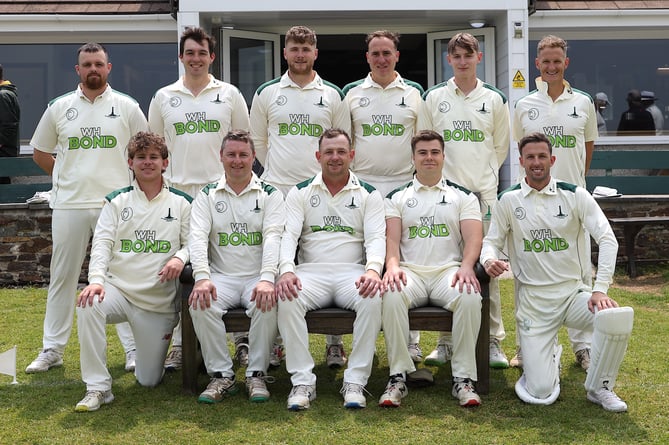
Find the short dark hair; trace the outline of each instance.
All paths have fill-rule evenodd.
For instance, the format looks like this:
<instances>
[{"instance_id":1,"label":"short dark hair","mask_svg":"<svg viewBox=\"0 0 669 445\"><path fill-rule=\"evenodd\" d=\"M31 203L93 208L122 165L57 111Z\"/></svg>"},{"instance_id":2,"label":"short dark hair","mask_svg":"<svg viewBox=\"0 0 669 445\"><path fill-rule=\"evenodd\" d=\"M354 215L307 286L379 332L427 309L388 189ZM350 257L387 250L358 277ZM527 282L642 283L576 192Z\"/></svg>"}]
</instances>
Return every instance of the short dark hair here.
<instances>
[{"instance_id":1,"label":"short dark hair","mask_svg":"<svg viewBox=\"0 0 669 445\"><path fill-rule=\"evenodd\" d=\"M285 43L291 40L297 43L301 44L306 43L310 45L316 46L317 42L316 32L305 26L298 25L290 28L287 32L285 38Z\"/></svg>"},{"instance_id":2,"label":"short dark hair","mask_svg":"<svg viewBox=\"0 0 669 445\"><path fill-rule=\"evenodd\" d=\"M415 153L415 148L417 143L421 141L430 141L435 140L439 141L440 146L443 153L444 151L444 142L443 138L440 134L435 131L431 130L421 130L414 135L411 140L411 145L412 153Z\"/></svg>"},{"instance_id":3,"label":"short dark hair","mask_svg":"<svg viewBox=\"0 0 669 445\"><path fill-rule=\"evenodd\" d=\"M200 44L206 41L207 43L210 54L213 54L214 52L216 41L214 37L210 35L200 27L186 27L180 38L179 45L179 55L183 57L184 51L185 40L191 39Z\"/></svg>"},{"instance_id":4,"label":"short dark hair","mask_svg":"<svg viewBox=\"0 0 669 445\"><path fill-rule=\"evenodd\" d=\"M522 157L522 151L525 146L530 143L540 143L542 142L547 144L550 153L552 156L552 145L548 137L543 133L538 132L534 132L527 135L520 139L518 146L519 152Z\"/></svg>"},{"instance_id":5,"label":"short dark hair","mask_svg":"<svg viewBox=\"0 0 669 445\"><path fill-rule=\"evenodd\" d=\"M239 141L247 143L251 149L252 153L256 154L255 153L255 147L252 139L249 132L245 130L230 130L224 137L221 144L221 153L226 146L227 141L231 140L235 141Z\"/></svg>"},{"instance_id":6,"label":"short dark hair","mask_svg":"<svg viewBox=\"0 0 669 445\"><path fill-rule=\"evenodd\" d=\"M109 55L107 49L101 44L93 42L90 42L83 45L78 49L77 54L77 58L83 52L90 53L103 52L106 56L109 62Z\"/></svg>"},{"instance_id":7,"label":"short dark hair","mask_svg":"<svg viewBox=\"0 0 669 445\"><path fill-rule=\"evenodd\" d=\"M139 153L144 152L151 148L157 148L160 152L162 159L167 159L169 155L168 149L164 138L156 133L150 132L140 131L130 138L128 145L128 158L132 159Z\"/></svg>"},{"instance_id":8,"label":"short dark hair","mask_svg":"<svg viewBox=\"0 0 669 445\"><path fill-rule=\"evenodd\" d=\"M398 33L386 30L378 30L368 34L365 41L368 47L371 40L375 38L387 38L392 41L396 50L398 49L400 40L400 34Z\"/></svg>"},{"instance_id":9,"label":"short dark hair","mask_svg":"<svg viewBox=\"0 0 669 445\"><path fill-rule=\"evenodd\" d=\"M331 128L324 131L320 137L318 143L320 149L323 139L333 139L339 136L343 135L347 139L350 150L352 143L351 138L345 130L338 128Z\"/></svg>"}]
</instances>

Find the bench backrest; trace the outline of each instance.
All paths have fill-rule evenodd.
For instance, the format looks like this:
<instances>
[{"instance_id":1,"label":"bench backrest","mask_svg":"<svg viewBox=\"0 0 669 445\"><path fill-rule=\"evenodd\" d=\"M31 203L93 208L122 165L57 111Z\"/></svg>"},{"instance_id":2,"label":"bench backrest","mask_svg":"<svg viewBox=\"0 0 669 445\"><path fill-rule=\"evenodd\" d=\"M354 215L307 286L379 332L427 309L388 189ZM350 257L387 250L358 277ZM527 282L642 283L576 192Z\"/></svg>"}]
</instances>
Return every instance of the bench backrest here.
<instances>
[{"instance_id":1,"label":"bench backrest","mask_svg":"<svg viewBox=\"0 0 669 445\"><path fill-rule=\"evenodd\" d=\"M656 174L661 170L669 171L669 151L645 150L601 151L595 150L589 171L598 170L605 170L605 176L586 175L587 189L592 192L596 186L604 186L617 189L620 194L669 194L669 175ZM635 174L634 170L645 170L645 172Z\"/></svg>"},{"instance_id":2,"label":"bench backrest","mask_svg":"<svg viewBox=\"0 0 669 445\"><path fill-rule=\"evenodd\" d=\"M0 184L0 203L23 203L29 198L39 191L47 191L51 189L52 183L43 181L48 177L45 172L33 161L32 157L27 157L4 157L0 158L0 177L7 177L14 178L19 176L28 177L42 177L38 183L20 183L4 184Z\"/></svg>"}]
</instances>

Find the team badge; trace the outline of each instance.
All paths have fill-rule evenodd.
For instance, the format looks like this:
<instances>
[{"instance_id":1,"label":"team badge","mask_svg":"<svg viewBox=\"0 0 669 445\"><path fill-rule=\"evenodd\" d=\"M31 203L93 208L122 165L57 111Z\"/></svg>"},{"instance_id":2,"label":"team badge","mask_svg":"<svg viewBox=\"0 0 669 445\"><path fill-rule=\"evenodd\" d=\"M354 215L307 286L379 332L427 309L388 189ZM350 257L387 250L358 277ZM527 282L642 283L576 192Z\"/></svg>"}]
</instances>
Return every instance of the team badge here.
<instances>
[{"instance_id":1,"label":"team badge","mask_svg":"<svg viewBox=\"0 0 669 445\"><path fill-rule=\"evenodd\" d=\"M215 208L218 213L224 213L227 209L227 204L223 201L219 201L215 204Z\"/></svg>"},{"instance_id":2,"label":"team badge","mask_svg":"<svg viewBox=\"0 0 669 445\"><path fill-rule=\"evenodd\" d=\"M406 108L407 106L405 102L405 99L403 95L401 102L401 103L395 105L401 108Z\"/></svg>"},{"instance_id":3,"label":"team badge","mask_svg":"<svg viewBox=\"0 0 669 445\"><path fill-rule=\"evenodd\" d=\"M259 213L261 212L261 208L260 208L258 203L258 199L256 199L255 202L255 206L252 210L251 208L251 212L255 213Z\"/></svg>"},{"instance_id":4,"label":"team badge","mask_svg":"<svg viewBox=\"0 0 669 445\"><path fill-rule=\"evenodd\" d=\"M315 103L314 105L317 107L321 108L325 108L326 106L326 105L323 101L323 99L321 95L319 102Z\"/></svg>"},{"instance_id":5,"label":"team badge","mask_svg":"<svg viewBox=\"0 0 669 445\"><path fill-rule=\"evenodd\" d=\"M359 106L364 108L370 105L370 99L367 97L363 97L359 99Z\"/></svg>"},{"instance_id":6,"label":"team badge","mask_svg":"<svg viewBox=\"0 0 669 445\"><path fill-rule=\"evenodd\" d=\"M287 102L287 97L283 95L279 95L275 101L276 105L281 106L285 105Z\"/></svg>"},{"instance_id":7,"label":"team badge","mask_svg":"<svg viewBox=\"0 0 669 445\"><path fill-rule=\"evenodd\" d=\"M360 207L356 204L355 203L355 197L352 197L351 202L351 203L346 205L346 208L352 209L356 209Z\"/></svg>"},{"instance_id":8,"label":"team badge","mask_svg":"<svg viewBox=\"0 0 669 445\"><path fill-rule=\"evenodd\" d=\"M211 103L213 103L220 104L224 102L222 101L221 101L219 96L221 95L217 93L216 99L212 100Z\"/></svg>"},{"instance_id":9,"label":"team badge","mask_svg":"<svg viewBox=\"0 0 669 445\"><path fill-rule=\"evenodd\" d=\"M435 204L442 206L450 204L450 202L445 200L445 195L442 195L442 197L441 201L440 201Z\"/></svg>"},{"instance_id":10,"label":"team badge","mask_svg":"<svg viewBox=\"0 0 669 445\"><path fill-rule=\"evenodd\" d=\"M168 208L168 214L164 217L160 218L167 222L171 222L177 220L177 218L172 216L171 213L171 208Z\"/></svg>"},{"instance_id":11,"label":"team badge","mask_svg":"<svg viewBox=\"0 0 669 445\"><path fill-rule=\"evenodd\" d=\"M539 110L536 108L530 108L528 111L528 118L531 120L535 120L539 118Z\"/></svg>"},{"instance_id":12,"label":"team badge","mask_svg":"<svg viewBox=\"0 0 669 445\"><path fill-rule=\"evenodd\" d=\"M568 117L574 118L578 118L581 116L577 113L575 105L573 108L573 112L569 114L568 113Z\"/></svg>"},{"instance_id":13,"label":"team badge","mask_svg":"<svg viewBox=\"0 0 669 445\"><path fill-rule=\"evenodd\" d=\"M309 200L311 207L315 207L314 208L319 206L321 201L319 195L312 195Z\"/></svg>"},{"instance_id":14,"label":"team badge","mask_svg":"<svg viewBox=\"0 0 669 445\"><path fill-rule=\"evenodd\" d=\"M181 98L177 96L174 96L169 99L169 104L172 108L176 108L180 106L182 102Z\"/></svg>"},{"instance_id":15,"label":"team badge","mask_svg":"<svg viewBox=\"0 0 669 445\"><path fill-rule=\"evenodd\" d=\"M120 117L120 115L116 114L114 110L114 108L112 105L110 114L104 116L110 118L115 119Z\"/></svg>"},{"instance_id":16,"label":"team badge","mask_svg":"<svg viewBox=\"0 0 669 445\"><path fill-rule=\"evenodd\" d=\"M418 200L415 198L409 198L406 202L407 207L412 208L416 207L418 204Z\"/></svg>"},{"instance_id":17,"label":"team badge","mask_svg":"<svg viewBox=\"0 0 669 445\"><path fill-rule=\"evenodd\" d=\"M121 217L122 221L129 221L133 216L133 211L131 207L126 207L122 209L121 213Z\"/></svg>"},{"instance_id":18,"label":"team badge","mask_svg":"<svg viewBox=\"0 0 669 445\"><path fill-rule=\"evenodd\" d=\"M483 102L481 108L475 111L479 112L477 113L484 114L490 114L490 110L489 112L488 109L487 111L485 102Z\"/></svg>"},{"instance_id":19,"label":"team badge","mask_svg":"<svg viewBox=\"0 0 669 445\"><path fill-rule=\"evenodd\" d=\"M68 108L70 109L66 110L65 116L68 121L74 121L78 116L78 112L76 108Z\"/></svg>"},{"instance_id":20,"label":"team badge","mask_svg":"<svg viewBox=\"0 0 669 445\"><path fill-rule=\"evenodd\" d=\"M450 111L451 107L450 103L446 101L442 101L444 102L439 103L438 108L439 112L442 113L447 113Z\"/></svg>"},{"instance_id":21,"label":"team badge","mask_svg":"<svg viewBox=\"0 0 669 445\"><path fill-rule=\"evenodd\" d=\"M514 211L514 215L518 220L522 220L526 218L526 212L524 208L522 207L517 207Z\"/></svg>"},{"instance_id":22,"label":"team badge","mask_svg":"<svg viewBox=\"0 0 669 445\"><path fill-rule=\"evenodd\" d=\"M567 217L569 215L564 213L563 212L561 206L558 206L558 214L557 214L553 216L559 219L563 219Z\"/></svg>"}]
</instances>

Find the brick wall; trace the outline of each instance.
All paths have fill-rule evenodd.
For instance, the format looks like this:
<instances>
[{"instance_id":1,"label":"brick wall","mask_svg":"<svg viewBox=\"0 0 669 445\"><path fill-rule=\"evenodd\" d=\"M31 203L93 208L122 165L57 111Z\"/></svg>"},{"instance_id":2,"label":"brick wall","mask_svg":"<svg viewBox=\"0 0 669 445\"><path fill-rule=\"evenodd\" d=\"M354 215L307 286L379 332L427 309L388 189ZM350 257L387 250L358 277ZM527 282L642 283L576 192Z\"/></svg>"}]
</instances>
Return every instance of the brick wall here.
<instances>
[{"instance_id":1,"label":"brick wall","mask_svg":"<svg viewBox=\"0 0 669 445\"><path fill-rule=\"evenodd\" d=\"M51 258L51 210L45 205L11 204L13 205L0 205L0 286L47 285L49 280L49 266ZM620 198L604 199L597 200L608 217L669 215L669 195L639 196L628 195ZM648 225L640 232L637 239L637 258L669 259L669 227ZM622 264L626 259L624 253L624 241L621 230L616 230L619 243L618 261ZM80 275L80 282L86 283L87 259ZM593 244L593 255L598 251Z\"/></svg>"}]
</instances>

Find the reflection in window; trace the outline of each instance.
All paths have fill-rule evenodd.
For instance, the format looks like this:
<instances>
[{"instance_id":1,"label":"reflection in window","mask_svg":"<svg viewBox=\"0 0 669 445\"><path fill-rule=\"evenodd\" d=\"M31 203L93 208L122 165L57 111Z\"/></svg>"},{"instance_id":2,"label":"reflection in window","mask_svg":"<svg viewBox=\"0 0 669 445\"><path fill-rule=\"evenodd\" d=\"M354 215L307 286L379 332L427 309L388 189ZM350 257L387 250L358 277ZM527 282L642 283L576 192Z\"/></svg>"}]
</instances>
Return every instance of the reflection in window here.
<instances>
[{"instance_id":1,"label":"reflection in window","mask_svg":"<svg viewBox=\"0 0 669 445\"><path fill-rule=\"evenodd\" d=\"M669 134L667 123L669 116L669 54L666 49L669 41L660 39L594 40L582 40L570 39L568 43L568 54L570 62L564 76L574 88L587 92L595 99L599 92L606 96L608 104L600 110L607 132L599 135L614 136L618 134L639 135ZM647 96L633 110L636 115L629 114L631 107L627 97L636 89L640 96ZM537 40L529 42L530 68L535 66ZM643 111L648 111L653 117L653 130L648 128L648 116ZM617 132L622 119L624 121L622 133ZM636 119L631 128L626 121L630 119ZM537 69L533 71L533 78L539 75ZM530 84L530 90L535 88L533 80ZM638 124L637 119L641 119L646 123Z\"/></svg>"}]
</instances>

